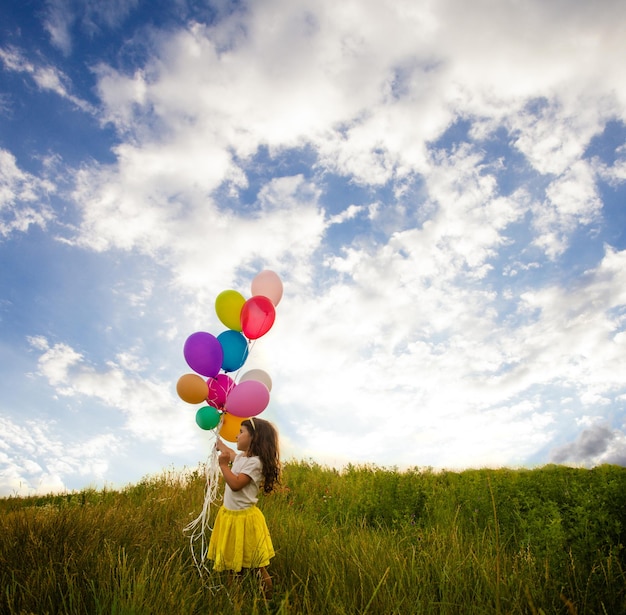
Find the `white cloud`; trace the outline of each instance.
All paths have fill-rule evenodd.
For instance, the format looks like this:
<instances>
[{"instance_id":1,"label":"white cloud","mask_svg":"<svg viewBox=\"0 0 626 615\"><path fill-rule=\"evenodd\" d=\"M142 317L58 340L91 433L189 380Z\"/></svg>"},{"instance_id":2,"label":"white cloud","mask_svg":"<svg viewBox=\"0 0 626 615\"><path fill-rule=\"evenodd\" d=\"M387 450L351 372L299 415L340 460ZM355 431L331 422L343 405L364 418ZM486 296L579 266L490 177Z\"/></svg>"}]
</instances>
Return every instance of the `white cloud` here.
<instances>
[{"instance_id":1,"label":"white cloud","mask_svg":"<svg viewBox=\"0 0 626 615\"><path fill-rule=\"evenodd\" d=\"M623 145L617 148L616 153L617 158L612 165L608 165L601 162L596 159L593 161L598 173L602 179L606 181L613 186L617 186L626 181L626 146Z\"/></svg>"},{"instance_id":2,"label":"white cloud","mask_svg":"<svg viewBox=\"0 0 626 615\"><path fill-rule=\"evenodd\" d=\"M140 255L162 267L164 278L148 272L127 296L122 282L112 291L145 321L163 315L154 328L174 342L184 328L214 325L213 300L221 290L234 287L247 292L247 283L260 266L275 269L284 279L285 293L272 334L254 348L276 383L272 401L292 450L342 459L446 465L517 463L548 447L555 436L586 417L601 415L623 392L626 252L606 246L600 262L584 261L585 275L569 272L568 250L580 229L593 239L603 216L598 179L617 185L625 178L621 158L612 165L584 159L588 144L613 119L626 118L624 3L606 1L597 6L560 2L352 2L263 0L221 15L214 23L154 29L126 44L147 46L146 62L124 69L100 63L95 69L102 125L117 132L112 162L91 161L67 171L80 220L64 229L64 246L113 254ZM91 399L122 417L128 433L175 453L199 442L194 421L181 422L172 386L179 374L151 373L144 345L132 336L103 357L88 347L33 336L32 348L41 354L37 368L57 395L78 404ZM73 27L108 27L121 22L135 4L109 3L110 15L91 2L66 4L51 1L47 25L56 45L69 54ZM29 75L40 90L52 92L88 111L62 70L6 48L1 57L7 70ZM10 152L3 153L2 205L11 214L37 201L47 187L19 169ZM32 476L48 473L51 482L76 468L60 454L47 467L30 458ZM332 181L343 181L366 196L333 202ZM43 219L14 221L8 231L47 222ZM606 450L622 441L619 434L605 435ZM122 310L103 326L112 335ZM108 441L92 442L105 459ZM310 167L306 174L294 169L294 158ZM154 307L166 294L170 292L172 305Z\"/></svg>"},{"instance_id":3,"label":"white cloud","mask_svg":"<svg viewBox=\"0 0 626 615\"><path fill-rule=\"evenodd\" d=\"M32 226L38 226L44 228L56 217L47 199L48 195L55 192L55 186L46 179L41 179L22 170L17 164L15 156L6 150L0 148L0 237L6 238L15 232L26 232Z\"/></svg>"},{"instance_id":4,"label":"white cloud","mask_svg":"<svg viewBox=\"0 0 626 615\"><path fill-rule=\"evenodd\" d=\"M48 14L44 26L50 37L52 44L61 50L66 55L70 53L72 45L70 30L75 18L69 0L48 0Z\"/></svg>"},{"instance_id":5,"label":"white cloud","mask_svg":"<svg viewBox=\"0 0 626 615\"><path fill-rule=\"evenodd\" d=\"M18 422L0 416L0 493L23 496L39 493L47 493L67 491L67 480L73 476L84 476L93 482L102 482L106 476L110 456L119 450L120 439L112 434L103 434L74 443L63 434L54 422L46 424L33 420L27 420Z\"/></svg>"},{"instance_id":6,"label":"white cloud","mask_svg":"<svg viewBox=\"0 0 626 615\"><path fill-rule=\"evenodd\" d=\"M34 82L40 90L53 92L62 98L67 100L81 110L88 113L95 113L95 109L90 103L71 93L71 87L69 78L55 66L47 65L41 65L27 58L24 52L14 47L0 48L0 58L7 70L30 75Z\"/></svg>"},{"instance_id":7,"label":"white cloud","mask_svg":"<svg viewBox=\"0 0 626 615\"><path fill-rule=\"evenodd\" d=\"M65 344L58 344L52 347L48 347L47 341L37 337L32 346L41 348L43 342L45 351L41 356L39 360L39 368L42 375L47 378L51 385L56 386L68 380L68 373L71 368L82 361L83 357L77 352Z\"/></svg>"},{"instance_id":8,"label":"white cloud","mask_svg":"<svg viewBox=\"0 0 626 615\"><path fill-rule=\"evenodd\" d=\"M621 390L625 371L623 321L614 308L624 305L623 254L609 250L601 265L574 289L552 286L521 296L519 304L520 316L529 308L526 325L509 327L498 318L495 302L498 296L456 285L450 276L423 284L418 276L423 260L383 259L384 252L352 253L352 283L337 283L322 294L299 292L287 294L270 345L269 363L274 366L280 405L294 410L283 419L292 422L306 450L321 448L340 455L334 441L337 434L351 434L341 450L349 459L397 459L397 438L403 434L418 439L407 458L428 465L428 459L437 458L439 463L460 466L470 463L506 463L508 459L521 459L546 445L555 432L556 413L562 410L550 402L551 395L573 395L582 409L598 410ZM365 434L373 428L379 436L383 452L361 447Z\"/></svg>"},{"instance_id":9,"label":"white cloud","mask_svg":"<svg viewBox=\"0 0 626 615\"><path fill-rule=\"evenodd\" d=\"M129 250L136 246L159 260L164 259L172 271L175 283L185 292L195 294L197 306L212 304L215 294L205 283L207 271L211 272L213 284L220 289L230 286L237 270L262 256L269 266L274 266L280 261L287 261L294 276L311 276L305 264L312 253L318 247L327 224L318 202L319 190L300 176L273 179L258 194L258 211L251 214L221 209L210 199L206 199L204 190L176 173L164 176L159 169L143 170L142 182L120 164L119 169L105 169L96 176L86 171L80 171L74 198L84 212L81 234L76 241L83 247L99 250L118 248ZM167 194L177 194L177 200L171 203ZM121 228L118 220L125 220ZM176 168L173 158L171 168Z\"/></svg>"},{"instance_id":10,"label":"white cloud","mask_svg":"<svg viewBox=\"0 0 626 615\"><path fill-rule=\"evenodd\" d=\"M532 212L538 245L553 259L562 254L577 227L594 223L600 211L593 173L581 157L589 141L617 111L624 68L611 61L607 77L594 70L604 53L600 31L618 34L615 18L582 9L558 14L538 3L523 11L516 5L446 3L417 11L412 3L295 3L263 2L208 28L196 23L186 30L153 36L153 60L128 75L102 66L99 85L106 117L131 144L119 147L117 164L100 181L87 170L81 184L94 192L75 195L85 208L84 233L126 248L137 246L152 254L166 245L181 287L196 290L213 256L197 260L199 237L211 237L213 252L229 258L212 277L213 289L200 290L196 304L203 306L258 255L286 274L286 301L265 352L280 384L275 394L280 407L295 407L294 428L303 449L385 460L403 429L419 442L413 460L425 461L438 452L441 463L455 465L475 461L478 448L485 464L520 459L548 443L556 411L542 398L555 383L590 406L618 385L611 375L623 366L613 336L623 327L605 310L592 309L621 287L621 275L609 265L614 253L573 292L550 283L520 297L517 287L508 291L510 323L502 319L498 286L486 283L502 250L515 241L508 229ZM424 177L423 199L393 210L388 202L373 220L389 236L376 242L366 235L353 237L336 253L323 243L328 225L344 224L355 211L325 217L319 203L319 188L295 176L271 180L261 189L253 209L240 216L218 200L201 196L225 182L237 195L260 147L267 147L271 158L306 144L317 154L316 170L338 172L363 185L378 186L393 180L395 195L412 175ZM475 120L473 135L486 137L502 124L512 133L511 142L539 174L555 174L543 197L522 188L505 197L499 194L497 171L483 152L469 146L431 151L431 145L458 117ZM120 203L127 223L123 232L109 222ZM530 406L522 403L533 387L539 388ZM354 444L342 444L342 435L355 431ZM623 50L622 43L609 35L605 44ZM420 209L421 225L410 224ZM537 265L522 261L520 270Z\"/></svg>"},{"instance_id":11,"label":"white cloud","mask_svg":"<svg viewBox=\"0 0 626 615\"><path fill-rule=\"evenodd\" d=\"M526 387L531 383L561 381L575 390L591 404L598 399L591 393L601 391L616 393L623 385L621 374L626 367L622 346L624 322L617 309L625 304L624 285L626 281L623 270L626 253L607 249L606 255L596 270L588 272L587 277L572 289L548 285L541 290L525 292L520 298L519 309L528 315L529 322L515 331L511 331L509 341L512 348L516 348L517 366L510 373L498 378L503 383L514 380Z\"/></svg>"},{"instance_id":12,"label":"white cloud","mask_svg":"<svg viewBox=\"0 0 626 615\"><path fill-rule=\"evenodd\" d=\"M546 200L540 204L535 203L533 207L533 224L537 231L535 244L543 249L550 259L562 254L568 248L569 238L579 225L589 225L594 222L599 222L602 204L597 192L595 181L595 176L589 164L581 159L569 166L568 170L563 175L556 178L546 189Z\"/></svg>"},{"instance_id":13,"label":"white cloud","mask_svg":"<svg viewBox=\"0 0 626 615\"><path fill-rule=\"evenodd\" d=\"M39 372L61 397L97 400L113 413L121 413L125 418L125 427L139 440L157 441L165 452L174 453L188 449L194 440L198 444L196 424L186 415L181 414L180 407L184 405L172 395L175 387L172 382L162 382L144 375L150 366L144 361L143 372L139 373L139 365L130 359L132 351L120 353L116 361L109 361L104 367L98 368L87 363L84 356L65 344L55 344L50 346L39 338L34 341L33 347L44 351L38 362Z\"/></svg>"},{"instance_id":14,"label":"white cloud","mask_svg":"<svg viewBox=\"0 0 626 615\"><path fill-rule=\"evenodd\" d=\"M119 25L138 4L138 0L110 0L104 3L97 0L46 0L46 11L43 25L50 37L51 43L66 55L72 53L73 45L72 28L77 25L92 37L100 33L103 28L111 28Z\"/></svg>"},{"instance_id":15,"label":"white cloud","mask_svg":"<svg viewBox=\"0 0 626 615\"><path fill-rule=\"evenodd\" d=\"M540 173L558 173L545 203L535 208L538 243L551 257L563 251L575 223L587 224L599 207L591 177L580 158L589 140L617 108L604 101L615 92L615 81L601 80L593 70L581 71L579 60L591 67L589 52L597 59L602 44L619 45L616 38L596 36L600 28L613 33L614 19L603 13L581 19L582 7L573 15L559 16L560 30L549 25L557 15L540 4L522 12L513 4L498 9L480 3L469 11L452 4L416 9L410 2L390 6L367 3L339 8L335 3L265 2L235 13L211 27L193 23L188 29L152 35L153 59L127 76L103 64L99 69L99 90L104 106L104 118L131 140L117 149L118 165L101 171L81 171L77 199L96 205L95 216L102 220L96 230L87 209L85 231L102 230L105 238L110 218L97 216L109 202L129 222L116 242L128 248L138 242L150 251L167 240L162 230L194 190L207 194L226 181L236 190L245 187L245 162L264 144L273 152L310 143L319 154L319 166L350 175L359 182L376 185L417 172L429 174L435 171L425 148L459 115L504 121L517 135L515 143ZM536 109L524 106L537 98L546 101ZM492 26L485 30L483 16L488 9ZM216 206L206 203L208 218L214 214ZM519 71L529 71L521 81Z\"/></svg>"},{"instance_id":16,"label":"white cloud","mask_svg":"<svg viewBox=\"0 0 626 615\"><path fill-rule=\"evenodd\" d=\"M605 122L611 115L613 110L602 105L598 106L597 101L589 100L586 95L581 95L581 99L577 100L574 108L565 109L560 101L539 100L521 113L511 118L510 128L516 134L515 146L524 153L530 164L542 174L553 174L559 176L569 171L571 166L580 161L586 146L594 135L601 132Z\"/></svg>"}]
</instances>

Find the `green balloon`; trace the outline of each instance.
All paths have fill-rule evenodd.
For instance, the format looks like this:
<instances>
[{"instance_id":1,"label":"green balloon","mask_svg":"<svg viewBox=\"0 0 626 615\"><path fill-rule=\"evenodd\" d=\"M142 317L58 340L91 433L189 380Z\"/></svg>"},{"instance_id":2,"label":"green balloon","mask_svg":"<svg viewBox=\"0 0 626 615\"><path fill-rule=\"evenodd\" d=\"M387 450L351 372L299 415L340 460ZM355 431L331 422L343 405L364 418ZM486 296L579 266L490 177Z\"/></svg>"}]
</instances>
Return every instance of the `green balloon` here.
<instances>
[{"instance_id":1,"label":"green balloon","mask_svg":"<svg viewBox=\"0 0 626 615\"><path fill-rule=\"evenodd\" d=\"M215 428L219 424L221 416L218 410L211 406L204 406L197 411L196 416L196 422L201 429L206 430L210 430Z\"/></svg>"}]
</instances>

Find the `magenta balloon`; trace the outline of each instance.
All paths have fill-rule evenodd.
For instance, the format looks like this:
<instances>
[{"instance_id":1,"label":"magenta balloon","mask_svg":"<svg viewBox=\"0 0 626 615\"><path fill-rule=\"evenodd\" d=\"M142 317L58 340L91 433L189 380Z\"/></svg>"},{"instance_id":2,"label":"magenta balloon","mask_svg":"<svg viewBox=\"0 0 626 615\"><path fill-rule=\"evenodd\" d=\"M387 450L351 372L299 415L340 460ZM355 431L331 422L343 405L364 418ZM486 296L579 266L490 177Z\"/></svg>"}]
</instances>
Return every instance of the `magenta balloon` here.
<instances>
[{"instance_id":1,"label":"magenta balloon","mask_svg":"<svg viewBox=\"0 0 626 615\"><path fill-rule=\"evenodd\" d=\"M207 380L208 388L208 393L207 402L212 406L219 409L223 408L228 394L235 384L232 378L226 374L219 374L214 378L210 378Z\"/></svg>"},{"instance_id":2,"label":"magenta balloon","mask_svg":"<svg viewBox=\"0 0 626 615\"><path fill-rule=\"evenodd\" d=\"M246 301L241 311L241 318L242 330L244 334L248 339L253 340L258 339L270 330L275 320L275 309L274 305L269 298L260 295L252 297Z\"/></svg>"},{"instance_id":3,"label":"magenta balloon","mask_svg":"<svg viewBox=\"0 0 626 615\"><path fill-rule=\"evenodd\" d=\"M216 337L209 333L203 332L196 332L189 336L186 341L184 347L184 357L190 367L196 372L206 377L213 377L217 375L221 368L223 357L223 349Z\"/></svg>"},{"instance_id":4,"label":"magenta balloon","mask_svg":"<svg viewBox=\"0 0 626 615\"><path fill-rule=\"evenodd\" d=\"M270 270L263 270L255 276L251 284L251 294L254 296L259 295L268 297L272 302L274 306L277 306L281 299L283 294L283 285L279 276L274 272Z\"/></svg>"},{"instance_id":5,"label":"magenta balloon","mask_svg":"<svg viewBox=\"0 0 626 615\"><path fill-rule=\"evenodd\" d=\"M238 383L230 392L226 399L225 410L232 415L239 417L247 418L258 415L266 408L269 403L270 394L268 389L262 382L251 380Z\"/></svg>"}]
</instances>

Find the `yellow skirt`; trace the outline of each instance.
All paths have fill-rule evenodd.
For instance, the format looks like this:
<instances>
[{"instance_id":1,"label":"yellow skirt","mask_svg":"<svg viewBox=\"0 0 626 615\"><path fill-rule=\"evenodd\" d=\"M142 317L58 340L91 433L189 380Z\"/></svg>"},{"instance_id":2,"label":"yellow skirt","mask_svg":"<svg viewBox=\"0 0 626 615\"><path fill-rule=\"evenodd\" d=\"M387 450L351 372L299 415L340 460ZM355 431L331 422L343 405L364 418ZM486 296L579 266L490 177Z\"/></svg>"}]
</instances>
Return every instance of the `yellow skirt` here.
<instances>
[{"instance_id":1,"label":"yellow skirt","mask_svg":"<svg viewBox=\"0 0 626 615\"><path fill-rule=\"evenodd\" d=\"M217 571L230 570L238 573L243 568L258 568L268 566L271 559L275 554L268 528L263 513L255 506L241 510L229 510L222 506L218 511L211 536L208 549L208 558L214 562L213 569Z\"/></svg>"}]
</instances>

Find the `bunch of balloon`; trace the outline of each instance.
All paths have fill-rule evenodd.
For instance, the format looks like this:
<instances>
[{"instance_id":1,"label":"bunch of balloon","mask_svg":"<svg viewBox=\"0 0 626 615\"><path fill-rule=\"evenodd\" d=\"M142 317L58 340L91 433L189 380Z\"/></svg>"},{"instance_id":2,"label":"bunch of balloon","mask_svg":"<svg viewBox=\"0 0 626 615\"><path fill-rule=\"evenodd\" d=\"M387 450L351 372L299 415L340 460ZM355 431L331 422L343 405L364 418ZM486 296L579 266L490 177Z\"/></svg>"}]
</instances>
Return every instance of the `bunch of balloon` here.
<instances>
[{"instance_id":1,"label":"bunch of balloon","mask_svg":"<svg viewBox=\"0 0 626 615\"><path fill-rule=\"evenodd\" d=\"M179 378L176 388L180 399L191 404L205 404L196 411L196 423L202 430L216 430L223 439L234 442L244 419L259 415L269 404L272 382L270 376L263 370L253 369L243 374L236 383L231 375L241 369L247 360L252 342L265 335L274 325L276 314L275 309L284 294L281 278L273 271L263 270L254 277L251 284L251 296L247 299L236 290L225 290L218 295L215 301L215 310L219 321L228 328L217 336L203 331L191 334L185 342L183 352L185 360L194 373L185 374Z\"/></svg>"}]
</instances>

